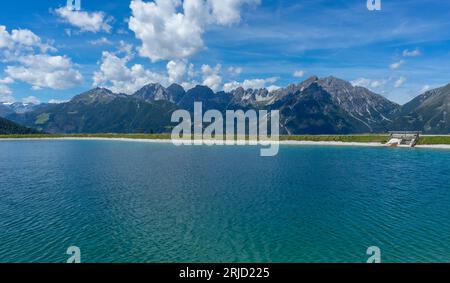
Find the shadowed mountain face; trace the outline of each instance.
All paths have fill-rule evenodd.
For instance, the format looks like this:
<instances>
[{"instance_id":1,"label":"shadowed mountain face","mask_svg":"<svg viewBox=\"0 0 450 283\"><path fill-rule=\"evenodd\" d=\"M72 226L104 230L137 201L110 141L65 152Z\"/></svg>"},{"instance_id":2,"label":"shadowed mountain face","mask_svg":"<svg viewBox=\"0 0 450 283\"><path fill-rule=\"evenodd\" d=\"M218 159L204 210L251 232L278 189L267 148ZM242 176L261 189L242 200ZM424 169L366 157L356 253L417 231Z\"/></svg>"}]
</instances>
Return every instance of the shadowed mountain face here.
<instances>
[{"instance_id":1,"label":"shadowed mountain face","mask_svg":"<svg viewBox=\"0 0 450 283\"><path fill-rule=\"evenodd\" d=\"M449 110L449 86L428 92L402 107L363 87L356 87L345 81L332 77L323 78L311 77L303 82L273 91L237 88L229 93L221 92L215 93L207 86L196 86L186 92L180 85L174 84L166 88L159 84L148 84L132 95L116 94L104 88L97 88L74 97L70 102L59 104L48 104L24 113L7 114L8 118L22 124L52 133L105 133L109 132L128 133L170 132L172 127L176 125L170 121L173 110L184 109L193 112L194 102L203 102L203 110L216 109L222 112L239 109L280 110L281 134L336 134L379 133L394 129L405 130L421 130L427 132L446 133L450 132L447 114Z\"/></svg>"},{"instance_id":2,"label":"shadowed mountain face","mask_svg":"<svg viewBox=\"0 0 450 283\"><path fill-rule=\"evenodd\" d=\"M397 117L391 127L396 130L420 130L425 133L438 134L446 134L450 133L450 83L449 85L428 91L412 100L412 101L406 104L402 107L400 115Z\"/></svg>"},{"instance_id":3,"label":"shadowed mountain face","mask_svg":"<svg viewBox=\"0 0 450 283\"><path fill-rule=\"evenodd\" d=\"M14 110L13 110L9 107L8 106L1 103L0 104L0 117L5 117L11 114L15 113Z\"/></svg>"},{"instance_id":4,"label":"shadowed mountain face","mask_svg":"<svg viewBox=\"0 0 450 283\"><path fill-rule=\"evenodd\" d=\"M332 77L328 77L320 80L316 77L312 77L307 80L297 85L292 85L287 88L275 92L275 96L272 100L269 105L271 109L278 109L282 110L281 116L286 133L291 134L340 134L385 132L388 128L392 120L399 111L400 106L362 87L355 87L345 81Z\"/></svg>"},{"instance_id":5,"label":"shadowed mountain face","mask_svg":"<svg viewBox=\"0 0 450 283\"><path fill-rule=\"evenodd\" d=\"M210 109L216 109L220 111L225 111L228 107L230 103L232 97L229 95L223 92L214 93L211 89L205 86L197 86L192 89L188 91L182 99L178 103L181 109L185 109L189 111L193 111L194 102L202 102L204 111Z\"/></svg>"},{"instance_id":6,"label":"shadowed mountain face","mask_svg":"<svg viewBox=\"0 0 450 283\"><path fill-rule=\"evenodd\" d=\"M399 105L388 100L382 96L374 93L363 87L353 87L350 83L333 77L317 80L317 84L323 89L331 95L333 103L341 109L354 120L358 121L357 124L361 131L378 132L386 130L394 117L398 114L400 107Z\"/></svg>"},{"instance_id":7,"label":"shadowed mountain face","mask_svg":"<svg viewBox=\"0 0 450 283\"><path fill-rule=\"evenodd\" d=\"M0 118L0 135L19 134L34 134L38 133L38 132L32 129L25 127L13 122L3 118Z\"/></svg>"},{"instance_id":8,"label":"shadowed mountain face","mask_svg":"<svg viewBox=\"0 0 450 283\"><path fill-rule=\"evenodd\" d=\"M352 124L358 124L339 107L333 103L333 96L320 87L317 83L313 83L301 92L296 95L290 96L280 108L281 122L283 126L283 130L288 134L345 134L360 130L356 126L352 127Z\"/></svg>"},{"instance_id":9,"label":"shadowed mountain face","mask_svg":"<svg viewBox=\"0 0 450 283\"><path fill-rule=\"evenodd\" d=\"M23 114L15 114L8 116L13 120L22 124L31 126L50 133L154 133L169 132L171 114L176 108L175 104L165 101L155 101L149 102L122 94L115 94L106 89L97 88L74 97L70 102L59 104L49 104L34 111Z\"/></svg>"}]
</instances>

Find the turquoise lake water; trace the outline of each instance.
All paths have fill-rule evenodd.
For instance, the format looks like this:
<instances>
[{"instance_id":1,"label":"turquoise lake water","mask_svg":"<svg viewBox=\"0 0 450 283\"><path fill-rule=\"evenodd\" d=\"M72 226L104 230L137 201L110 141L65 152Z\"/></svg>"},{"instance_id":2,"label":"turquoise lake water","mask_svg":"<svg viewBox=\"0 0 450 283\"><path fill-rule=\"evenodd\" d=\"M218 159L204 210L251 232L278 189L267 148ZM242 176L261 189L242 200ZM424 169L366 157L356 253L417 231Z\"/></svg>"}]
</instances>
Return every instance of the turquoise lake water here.
<instances>
[{"instance_id":1,"label":"turquoise lake water","mask_svg":"<svg viewBox=\"0 0 450 283\"><path fill-rule=\"evenodd\" d=\"M383 262L450 262L450 151L441 150L306 146L282 146L277 157L260 157L258 147L212 147L204 146L176 147L170 144L105 141L0 141L0 262L66 262L66 248L74 245L81 248L81 262L366 262L368 246L380 246Z\"/></svg>"}]
</instances>

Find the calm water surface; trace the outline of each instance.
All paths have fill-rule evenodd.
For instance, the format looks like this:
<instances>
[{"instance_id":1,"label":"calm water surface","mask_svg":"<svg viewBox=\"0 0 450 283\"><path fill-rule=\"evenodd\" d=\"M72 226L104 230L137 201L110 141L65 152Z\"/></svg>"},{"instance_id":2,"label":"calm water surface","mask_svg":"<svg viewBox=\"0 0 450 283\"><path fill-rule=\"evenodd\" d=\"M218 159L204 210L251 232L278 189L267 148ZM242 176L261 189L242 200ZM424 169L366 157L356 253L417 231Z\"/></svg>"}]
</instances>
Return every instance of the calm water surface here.
<instances>
[{"instance_id":1,"label":"calm water surface","mask_svg":"<svg viewBox=\"0 0 450 283\"><path fill-rule=\"evenodd\" d=\"M366 262L366 251L369 246L380 246L383 260L389 262L450 262L450 151L440 150L340 147L282 146L278 157L261 158L257 147L176 147L170 144L105 141L0 141L0 262L63 262L67 261L66 249L73 244L81 248L83 262Z\"/></svg>"}]
</instances>

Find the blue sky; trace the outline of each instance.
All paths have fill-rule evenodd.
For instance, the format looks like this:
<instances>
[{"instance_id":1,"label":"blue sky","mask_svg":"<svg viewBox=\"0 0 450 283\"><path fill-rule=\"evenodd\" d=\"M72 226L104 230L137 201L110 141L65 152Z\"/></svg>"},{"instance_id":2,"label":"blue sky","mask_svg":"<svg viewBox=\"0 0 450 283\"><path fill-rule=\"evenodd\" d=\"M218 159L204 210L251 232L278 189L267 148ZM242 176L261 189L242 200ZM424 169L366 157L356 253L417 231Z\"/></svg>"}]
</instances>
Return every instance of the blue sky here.
<instances>
[{"instance_id":1,"label":"blue sky","mask_svg":"<svg viewBox=\"0 0 450 283\"><path fill-rule=\"evenodd\" d=\"M96 0L81 0L81 11L73 11L66 8L66 0L39 1L23 0L19 1L2 1L0 12L0 101L64 101L79 93L96 86L106 86L118 92L130 93L146 83L160 82L166 85L177 81L187 88L197 84L206 84L216 90L231 89L239 86L276 88L299 82L314 74L320 77L332 75L369 88L398 103L404 103L427 89L450 83L450 1L382 0L382 11L368 11L365 0L288 1L284 0L240 0L226 1L204 0L180 0L141 1L121 0L116 1Z\"/></svg>"}]
</instances>

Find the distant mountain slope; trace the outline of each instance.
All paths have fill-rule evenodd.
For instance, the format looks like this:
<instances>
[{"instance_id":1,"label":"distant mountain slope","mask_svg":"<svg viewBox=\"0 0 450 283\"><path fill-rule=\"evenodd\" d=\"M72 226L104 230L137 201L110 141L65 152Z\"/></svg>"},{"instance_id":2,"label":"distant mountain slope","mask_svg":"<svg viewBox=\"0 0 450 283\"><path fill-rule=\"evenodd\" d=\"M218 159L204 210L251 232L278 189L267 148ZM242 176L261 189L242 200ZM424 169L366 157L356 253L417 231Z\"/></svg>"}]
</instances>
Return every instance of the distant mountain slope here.
<instances>
[{"instance_id":1,"label":"distant mountain slope","mask_svg":"<svg viewBox=\"0 0 450 283\"><path fill-rule=\"evenodd\" d=\"M279 108L281 116L281 124L284 126L282 132L286 134L345 134L355 132L363 132L365 128L358 124L358 121L345 113L338 105L334 104L332 96L318 85L315 82L298 94L290 97L286 99L283 105Z\"/></svg>"},{"instance_id":2,"label":"distant mountain slope","mask_svg":"<svg viewBox=\"0 0 450 283\"><path fill-rule=\"evenodd\" d=\"M387 127L392 120L398 113L400 109L400 105L390 101L381 95L376 94L365 88L353 85L346 81L338 79L334 77L330 77L318 80L318 84L326 91L332 95L333 102L352 117L360 121L368 127L371 132L378 131Z\"/></svg>"},{"instance_id":3,"label":"distant mountain slope","mask_svg":"<svg viewBox=\"0 0 450 283\"><path fill-rule=\"evenodd\" d=\"M392 102L380 95L374 93L362 87L354 87L348 82L332 77L320 79L316 77L312 77L297 85L292 85L285 89L277 90L267 106L271 109L281 109L282 122L285 132L289 134L335 134L366 133L385 132L400 109L400 105Z\"/></svg>"},{"instance_id":4,"label":"distant mountain slope","mask_svg":"<svg viewBox=\"0 0 450 283\"><path fill-rule=\"evenodd\" d=\"M13 113L23 114L24 113L32 111L36 109L45 105L46 104L36 104L28 103L17 102L10 104L6 104L0 103L0 117L5 117Z\"/></svg>"},{"instance_id":5,"label":"distant mountain slope","mask_svg":"<svg viewBox=\"0 0 450 283\"><path fill-rule=\"evenodd\" d=\"M9 116L10 119L28 126L37 128L50 133L160 133L169 131L171 114L176 108L174 104L165 101L149 102L142 101L135 98L121 94L115 94L106 89L98 88L74 97L70 102L59 104L50 104L34 111L21 114L14 114Z\"/></svg>"},{"instance_id":6,"label":"distant mountain slope","mask_svg":"<svg viewBox=\"0 0 450 283\"><path fill-rule=\"evenodd\" d=\"M126 133L170 132L174 124L170 122L171 115L175 109L183 109L193 112L194 102L203 102L203 112L213 108L222 112L238 109L280 110L281 134L342 134L379 133L391 130L419 130L429 133L450 133L450 122L448 114L450 110L450 85L427 92L403 106L397 104L363 87L354 86L349 82L333 77L319 78L314 76L302 82L273 91L262 89L257 90L238 88L228 93L222 92L215 93L208 87L200 85L186 91L179 85L174 84L167 88L159 84L148 84L132 95L116 94L104 88L97 88L76 96L69 102L61 104L49 104L37 106L30 111L9 114L5 117L26 126L53 133L105 133L109 132Z\"/></svg>"},{"instance_id":7,"label":"distant mountain slope","mask_svg":"<svg viewBox=\"0 0 450 283\"><path fill-rule=\"evenodd\" d=\"M450 84L446 85L446 86L428 91L412 100L412 101L403 106L400 113L393 123L391 127L394 130L408 130L415 131L419 130L431 134L450 134Z\"/></svg>"},{"instance_id":8,"label":"distant mountain slope","mask_svg":"<svg viewBox=\"0 0 450 283\"><path fill-rule=\"evenodd\" d=\"M28 128L25 127L13 122L3 118L0 118L0 135L17 134L33 134L38 133L38 132L32 129Z\"/></svg>"},{"instance_id":9,"label":"distant mountain slope","mask_svg":"<svg viewBox=\"0 0 450 283\"><path fill-rule=\"evenodd\" d=\"M14 111L8 106L2 103L0 103L0 117L5 117L9 115L14 113Z\"/></svg>"}]
</instances>

